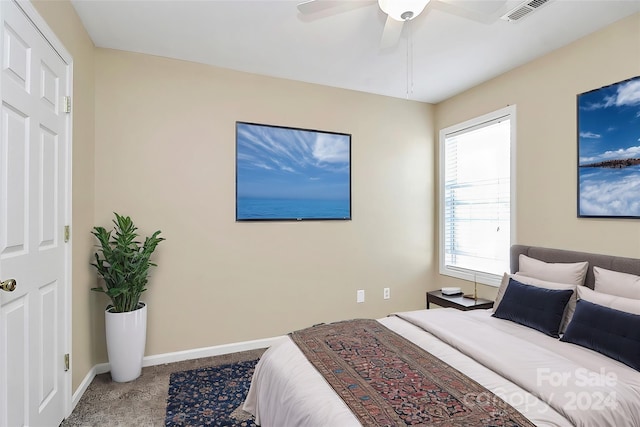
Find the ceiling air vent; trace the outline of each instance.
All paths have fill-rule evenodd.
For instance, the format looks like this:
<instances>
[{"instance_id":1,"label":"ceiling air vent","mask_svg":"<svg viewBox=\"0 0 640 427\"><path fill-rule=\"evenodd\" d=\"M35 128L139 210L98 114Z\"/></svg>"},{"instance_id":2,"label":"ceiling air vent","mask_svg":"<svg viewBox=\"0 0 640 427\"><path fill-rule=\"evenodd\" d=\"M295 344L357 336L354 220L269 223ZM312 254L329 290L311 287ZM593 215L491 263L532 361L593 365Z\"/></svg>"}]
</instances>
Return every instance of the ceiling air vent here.
<instances>
[{"instance_id":1,"label":"ceiling air vent","mask_svg":"<svg viewBox=\"0 0 640 427\"><path fill-rule=\"evenodd\" d=\"M501 19L508 21L516 21L521 19L537 9L550 1L551 0L533 0L524 2L501 17Z\"/></svg>"}]
</instances>

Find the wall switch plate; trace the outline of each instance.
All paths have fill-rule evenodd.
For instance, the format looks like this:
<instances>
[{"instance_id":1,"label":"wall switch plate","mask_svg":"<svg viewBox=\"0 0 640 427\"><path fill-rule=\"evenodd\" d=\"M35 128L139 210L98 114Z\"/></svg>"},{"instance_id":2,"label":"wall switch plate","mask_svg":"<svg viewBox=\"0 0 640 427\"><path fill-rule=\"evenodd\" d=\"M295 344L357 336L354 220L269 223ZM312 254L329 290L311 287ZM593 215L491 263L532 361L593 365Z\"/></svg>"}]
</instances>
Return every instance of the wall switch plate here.
<instances>
[{"instance_id":1,"label":"wall switch plate","mask_svg":"<svg viewBox=\"0 0 640 427\"><path fill-rule=\"evenodd\" d=\"M357 290L357 303L363 303L365 300L365 291L363 290Z\"/></svg>"},{"instance_id":2,"label":"wall switch plate","mask_svg":"<svg viewBox=\"0 0 640 427\"><path fill-rule=\"evenodd\" d=\"M384 288L383 291L383 298L385 299L389 299L390 297L390 288Z\"/></svg>"}]
</instances>

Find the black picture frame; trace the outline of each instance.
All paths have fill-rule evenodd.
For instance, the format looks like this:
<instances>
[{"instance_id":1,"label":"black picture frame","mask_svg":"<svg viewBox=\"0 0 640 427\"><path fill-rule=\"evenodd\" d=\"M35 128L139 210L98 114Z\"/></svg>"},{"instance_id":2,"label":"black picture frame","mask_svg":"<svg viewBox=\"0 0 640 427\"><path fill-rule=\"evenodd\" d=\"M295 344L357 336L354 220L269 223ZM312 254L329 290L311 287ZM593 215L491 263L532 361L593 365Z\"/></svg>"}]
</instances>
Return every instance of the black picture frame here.
<instances>
[{"instance_id":1,"label":"black picture frame","mask_svg":"<svg viewBox=\"0 0 640 427\"><path fill-rule=\"evenodd\" d=\"M262 221L351 220L351 134L335 132L237 121L236 126L236 221Z\"/></svg>"}]
</instances>

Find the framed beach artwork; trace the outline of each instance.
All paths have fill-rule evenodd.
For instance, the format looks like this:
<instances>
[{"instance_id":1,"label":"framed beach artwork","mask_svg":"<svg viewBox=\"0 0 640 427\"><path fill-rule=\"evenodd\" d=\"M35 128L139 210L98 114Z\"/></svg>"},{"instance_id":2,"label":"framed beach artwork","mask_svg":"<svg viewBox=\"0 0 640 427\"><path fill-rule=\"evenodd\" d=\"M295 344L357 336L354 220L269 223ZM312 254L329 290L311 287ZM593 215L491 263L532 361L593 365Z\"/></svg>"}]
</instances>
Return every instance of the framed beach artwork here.
<instances>
[{"instance_id":1,"label":"framed beach artwork","mask_svg":"<svg viewBox=\"0 0 640 427\"><path fill-rule=\"evenodd\" d=\"M293 221L316 220L351 220L351 134L242 122L236 122L236 221Z\"/></svg>"},{"instance_id":2,"label":"framed beach artwork","mask_svg":"<svg viewBox=\"0 0 640 427\"><path fill-rule=\"evenodd\" d=\"M640 218L640 76L577 95L578 121L578 217L605 217Z\"/></svg>"}]
</instances>

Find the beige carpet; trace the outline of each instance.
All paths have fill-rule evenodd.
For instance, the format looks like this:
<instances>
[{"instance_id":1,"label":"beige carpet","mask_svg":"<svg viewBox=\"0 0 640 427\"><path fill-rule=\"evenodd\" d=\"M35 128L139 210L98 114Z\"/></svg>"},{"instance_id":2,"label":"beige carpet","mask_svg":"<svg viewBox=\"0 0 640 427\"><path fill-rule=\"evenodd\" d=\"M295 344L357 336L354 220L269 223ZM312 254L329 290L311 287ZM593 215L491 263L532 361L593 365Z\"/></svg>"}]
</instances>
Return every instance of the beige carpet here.
<instances>
[{"instance_id":1,"label":"beige carpet","mask_svg":"<svg viewBox=\"0 0 640 427\"><path fill-rule=\"evenodd\" d=\"M159 426L164 426L166 403L168 392L170 374L174 372L194 369L210 366L215 366L260 358L265 349L249 351L143 368L141 377L132 382L124 383L116 383L111 380L110 374L103 374L96 376L80 400L70 417L60 425L64 427L87 426L136 426L140 427Z\"/></svg>"}]
</instances>

